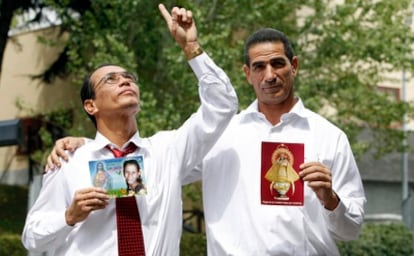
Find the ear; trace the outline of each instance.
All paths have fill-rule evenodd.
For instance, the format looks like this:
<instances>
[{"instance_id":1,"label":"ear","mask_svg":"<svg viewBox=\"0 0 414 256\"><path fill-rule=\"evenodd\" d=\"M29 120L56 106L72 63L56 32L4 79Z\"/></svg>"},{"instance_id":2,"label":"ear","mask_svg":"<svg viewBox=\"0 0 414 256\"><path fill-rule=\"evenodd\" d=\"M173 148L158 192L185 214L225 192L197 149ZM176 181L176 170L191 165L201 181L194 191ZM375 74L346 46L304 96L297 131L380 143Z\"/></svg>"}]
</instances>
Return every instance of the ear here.
<instances>
[{"instance_id":1,"label":"ear","mask_svg":"<svg viewBox=\"0 0 414 256\"><path fill-rule=\"evenodd\" d=\"M250 74L250 69L245 63L243 66L243 70L247 81L248 81L249 84L253 84L251 83Z\"/></svg>"},{"instance_id":2,"label":"ear","mask_svg":"<svg viewBox=\"0 0 414 256\"><path fill-rule=\"evenodd\" d=\"M298 72L299 64L299 60L297 56L294 56L292 59L292 72L293 76L296 76Z\"/></svg>"},{"instance_id":3,"label":"ear","mask_svg":"<svg viewBox=\"0 0 414 256\"><path fill-rule=\"evenodd\" d=\"M86 112L90 115L94 115L98 110L98 108L97 108L93 99L88 99L84 101L84 108Z\"/></svg>"}]
</instances>

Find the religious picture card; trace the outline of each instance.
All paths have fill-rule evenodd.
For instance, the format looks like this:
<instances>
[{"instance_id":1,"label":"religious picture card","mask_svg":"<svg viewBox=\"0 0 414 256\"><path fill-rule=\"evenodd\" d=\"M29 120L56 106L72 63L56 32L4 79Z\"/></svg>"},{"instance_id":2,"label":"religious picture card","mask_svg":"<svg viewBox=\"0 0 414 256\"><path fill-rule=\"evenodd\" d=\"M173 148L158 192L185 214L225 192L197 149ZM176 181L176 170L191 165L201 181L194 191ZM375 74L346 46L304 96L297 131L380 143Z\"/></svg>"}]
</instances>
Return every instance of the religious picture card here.
<instances>
[{"instance_id":1,"label":"religious picture card","mask_svg":"<svg viewBox=\"0 0 414 256\"><path fill-rule=\"evenodd\" d=\"M262 142L261 163L261 203L268 205L278 205L301 206L304 204L304 182L299 176L299 167L304 161L304 144L298 143L266 142Z\"/></svg>"},{"instance_id":2,"label":"religious picture card","mask_svg":"<svg viewBox=\"0 0 414 256\"><path fill-rule=\"evenodd\" d=\"M147 193L146 184L144 175L143 156L139 156L107 159L104 160L90 161L89 166L90 173L93 186L106 189L109 196L117 197L121 197L137 195L143 195Z\"/></svg>"}]
</instances>

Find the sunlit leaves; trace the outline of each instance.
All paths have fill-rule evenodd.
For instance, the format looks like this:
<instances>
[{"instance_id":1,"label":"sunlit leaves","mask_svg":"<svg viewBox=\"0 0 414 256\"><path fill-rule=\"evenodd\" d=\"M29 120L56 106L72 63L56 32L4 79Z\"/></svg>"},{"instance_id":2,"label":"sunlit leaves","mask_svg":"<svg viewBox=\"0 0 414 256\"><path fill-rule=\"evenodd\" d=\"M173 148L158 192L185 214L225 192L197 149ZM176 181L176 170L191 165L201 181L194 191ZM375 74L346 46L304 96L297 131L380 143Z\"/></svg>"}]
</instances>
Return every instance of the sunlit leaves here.
<instances>
[{"instance_id":1,"label":"sunlit leaves","mask_svg":"<svg viewBox=\"0 0 414 256\"><path fill-rule=\"evenodd\" d=\"M300 61L299 75L295 85L297 93L312 110L319 111L327 106L336 110L327 117L346 131L357 154L361 153L373 146L381 153L400 149L401 135L399 127L403 114L413 115L412 107L380 93L376 88L377 84L395 86L398 81L388 79L386 74L406 70L409 74L413 69L413 50L414 36L407 25L413 13L408 0L388 1L347 0L338 5L333 1L310 0L292 1L248 0L198 1L164 1L168 9L175 4L191 9L197 23L201 46L229 75L239 95L240 107L244 108L254 100L254 93L250 85L246 82L242 71L243 59L243 43L250 34L258 28L271 27L281 30L289 36ZM159 130L178 127L199 105L196 81L179 47L172 39L154 1L134 0L90 1L88 7L76 16L61 2L51 1L64 18L63 27L72 34L68 43L71 72L81 76L93 67L103 62L113 62L121 64L139 75L142 94L142 110L138 118L140 130L144 136ZM373 138L361 141L358 137L362 128L374 131Z\"/></svg>"}]
</instances>

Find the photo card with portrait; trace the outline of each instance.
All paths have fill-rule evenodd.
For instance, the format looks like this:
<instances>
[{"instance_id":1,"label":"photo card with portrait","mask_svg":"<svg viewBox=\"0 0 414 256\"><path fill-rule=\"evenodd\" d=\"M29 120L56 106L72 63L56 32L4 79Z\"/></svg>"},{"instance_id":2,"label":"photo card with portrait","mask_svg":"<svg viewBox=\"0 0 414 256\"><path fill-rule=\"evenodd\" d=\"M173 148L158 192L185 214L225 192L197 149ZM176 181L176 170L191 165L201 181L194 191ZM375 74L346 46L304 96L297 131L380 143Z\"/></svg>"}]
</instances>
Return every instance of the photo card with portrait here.
<instances>
[{"instance_id":1,"label":"photo card with portrait","mask_svg":"<svg viewBox=\"0 0 414 256\"><path fill-rule=\"evenodd\" d=\"M145 176L143 156L139 154L139 156L128 157L91 161L89 163L89 167L91 179L93 186L104 188L111 197L121 197L139 195L145 195L147 191Z\"/></svg>"},{"instance_id":2,"label":"photo card with portrait","mask_svg":"<svg viewBox=\"0 0 414 256\"><path fill-rule=\"evenodd\" d=\"M304 204L304 182L299 176L299 167L304 161L304 143L298 143L268 142L262 142L261 163L261 203L268 205L278 205L301 206Z\"/></svg>"}]
</instances>

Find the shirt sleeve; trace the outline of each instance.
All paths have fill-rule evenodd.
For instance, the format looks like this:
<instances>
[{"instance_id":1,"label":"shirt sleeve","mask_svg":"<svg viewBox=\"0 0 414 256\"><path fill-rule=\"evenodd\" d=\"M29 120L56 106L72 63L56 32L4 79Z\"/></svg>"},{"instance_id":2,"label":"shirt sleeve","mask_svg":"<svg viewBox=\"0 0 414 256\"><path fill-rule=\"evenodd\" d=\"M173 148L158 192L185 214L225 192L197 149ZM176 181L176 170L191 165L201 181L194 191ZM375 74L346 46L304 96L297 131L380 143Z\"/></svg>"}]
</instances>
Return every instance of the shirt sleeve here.
<instances>
[{"instance_id":1,"label":"shirt sleeve","mask_svg":"<svg viewBox=\"0 0 414 256\"><path fill-rule=\"evenodd\" d=\"M348 141L345 134L341 134L338 144L338 148L334 163L331 169L332 173L333 187L334 190L340 198L340 202L333 212L325 209L324 214L329 230L335 239L346 241L355 239L359 236L364 217L364 206L366 201L363 188L361 177Z\"/></svg>"},{"instance_id":2,"label":"shirt sleeve","mask_svg":"<svg viewBox=\"0 0 414 256\"><path fill-rule=\"evenodd\" d=\"M35 252L43 252L53 250L60 243L65 240L61 238L66 236L74 228L67 225L65 218L65 211L67 207L66 193L64 188L66 183L63 169L58 171L49 172L44 175L42 188L38 197L34 204L29 211L26 220L22 235L22 242L26 249Z\"/></svg>"},{"instance_id":3,"label":"shirt sleeve","mask_svg":"<svg viewBox=\"0 0 414 256\"><path fill-rule=\"evenodd\" d=\"M222 69L218 67L206 53L204 53L189 61L189 63L198 80L199 96L201 104L199 108L178 130L176 140L176 152L179 158L182 159L181 174L183 182L190 171L198 164L199 164L221 135L233 116L237 112L238 106L238 101L236 93L228 77Z\"/></svg>"}]
</instances>

